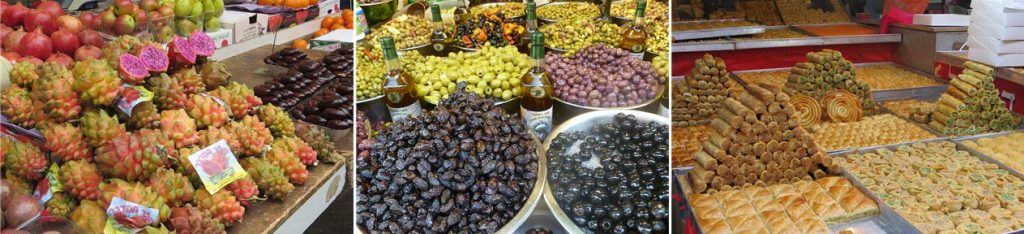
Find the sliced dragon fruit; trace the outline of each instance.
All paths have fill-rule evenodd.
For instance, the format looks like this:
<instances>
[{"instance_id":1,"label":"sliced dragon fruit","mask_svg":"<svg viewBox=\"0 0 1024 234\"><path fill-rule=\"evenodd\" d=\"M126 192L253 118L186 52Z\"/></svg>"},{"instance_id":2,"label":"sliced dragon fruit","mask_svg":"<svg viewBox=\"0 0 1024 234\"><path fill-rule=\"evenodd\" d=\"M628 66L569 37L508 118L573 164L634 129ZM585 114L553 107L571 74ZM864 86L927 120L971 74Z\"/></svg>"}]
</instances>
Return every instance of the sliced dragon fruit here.
<instances>
[{"instance_id":1,"label":"sliced dragon fruit","mask_svg":"<svg viewBox=\"0 0 1024 234\"><path fill-rule=\"evenodd\" d=\"M189 36L188 41L192 48L198 56L210 56L214 53L215 49L215 43L212 38L203 32L199 30L195 31Z\"/></svg>"},{"instance_id":2,"label":"sliced dragon fruit","mask_svg":"<svg viewBox=\"0 0 1024 234\"><path fill-rule=\"evenodd\" d=\"M144 63L147 70L155 73L159 73L167 71L169 64L169 58L166 51L157 47L153 45L148 45L139 52L138 56Z\"/></svg>"},{"instance_id":3,"label":"sliced dragon fruit","mask_svg":"<svg viewBox=\"0 0 1024 234\"><path fill-rule=\"evenodd\" d=\"M169 42L168 46L169 50L168 55L175 67L184 67L189 66L195 64L196 60L196 56L195 51L194 52L186 39L181 37L176 36Z\"/></svg>"},{"instance_id":4,"label":"sliced dragon fruit","mask_svg":"<svg viewBox=\"0 0 1024 234\"><path fill-rule=\"evenodd\" d=\"M144 79L149 73L144 62L138 57L134 55L128 53L120 54L119 61L119 73L124 81L133 84L141 84Z\"/></svg>"}]
</instances>

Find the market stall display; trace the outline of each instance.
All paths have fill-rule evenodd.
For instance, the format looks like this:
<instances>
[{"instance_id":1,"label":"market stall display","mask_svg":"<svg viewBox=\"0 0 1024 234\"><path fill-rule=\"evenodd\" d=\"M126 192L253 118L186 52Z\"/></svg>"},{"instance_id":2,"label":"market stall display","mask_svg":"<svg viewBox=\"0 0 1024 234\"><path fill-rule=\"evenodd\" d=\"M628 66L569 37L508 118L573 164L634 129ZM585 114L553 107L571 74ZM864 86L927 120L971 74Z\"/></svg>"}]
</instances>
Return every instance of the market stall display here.
<instances>
[{"instance_id":1,"label":"market stall display","mask_svg":"<svg viewBox=\"0 0 1024 234\"><path fill-rule=\"evenodd\" d=\"M601 13L598 6L592 3L586 2L554 2L538 6L537 11L537 16L539 20L546 22L554 23L566 21L570 21L590 20L599 17Z\"/></svg>"},{"instance_id":2,"label":"market stall display","mask_svg":"<svg viewBox=\"0 0 1024 234\"><path fill-rule=\"evenodd\" d=\"M724 60L706 54L703 58L694 61L695 65L686 79L675 86L676 99L673 100L672 107L673 127L684 127L706 125L723 110L722 101L730 95L729 73Z\"/></svg>"},{"instance_id":3,"label":"market stall display","mask_svg":"<svg viewBox=\"0 0 1024 234\"><path fill-rule=\"evenodd\" d=\"M525 16L526 12L526 5L521 2L503 2L499 3L483 4L475 6L469 8L471 14L477 15L482 14L494 14L500 12L505 16L509 18L520 18Z\"/></svg>"},{"instance_id":4,"label":"market stall display","mask_svg":"<svg viewBox=\"0 0 1024 234\"><path fill-rule=\"evenodd\" d=\"M645 10L646 14L644 20L649 25L655 23L659 23L664 24L669 22L668 6L664 3L659 1L649 1ZM611 16L621 19L624 21L630 21L634 20L637 0L622 0L612 2L611 9ZM664 34L665 30L661 30L659 34Z\"/></svg>"},{"instance_id":5,"label":"market stall display","mask_svg":"<svg viewBox=\"0 0 1024 234\"><path fill-rule=\"evenodd\" d=\"M835 24L833 25L807 25L795 26L803 30L812 33L818 36L844 36L867 35L878 34L878 29L858 24Z\"/></svg>"},{"instance_id":6,"label":"market stall display","mask_svg":"<svg viewBox=\"0 0 1024 234\"><path fill-rule=\"evenodd\" d=\"M1021 119L1017 117L1007 109L994 85L993 68L972 61L968 61L964 63L965 70L960 75L953 77L945 93L941 95L932 114L932 121L927 125L944 134L959 136L1014 129L1020 125Z\"/></svg>"},{"instance_id":7,"label":"market stall display","mask_svg":"<svg viewBox=\"0 0 1024 234\"><path fill-rule=\"evenodd\" d=\"M863 115L872 115L878 112L879 107L875 103L870 91L870 86L860 81L852 63L844 58L839 51L825 49L820 52L810 52L806 55L809 62L799 63L790 70L790 74L786 79L784 91L791 95L798 94L814 98L818 101L825 110L823 117L829 117L830 121L846 122L858 120Z\"/></svg>"},{"instance_id":8,"label":"market stall display","mask_svg":"<svg viewBox=\"0 0 1024 234\"><path fill-rule=\"evenodd\" d=\"M828 224L841 223L878 214L880 209L877 204L853 185L846 178L833 176L810 180L803 180L790 183L783 183L766 186L752 186L736 190L724 191L713 194L695 194L690 197L699 225L705 232L712 233L770 232L775 233L822 233L829 232Z\"/></svg>"},{"instance_id":9,"label":"market stall display","mask_svg":"<svg viewBox=\"0 0 1024 234\"><path fill-rule=\"evenodd\" d=\"M832 151L857 148L880 145L884 145L907 142L929 139L937 137L921 127L912 123L890 114L881 114L879 115L865 117L856 122L827 122L812 126L808 130L813 136L818 145L827 151Z\"/></svg>"},{"instance_id":10,"label":"market stall display","mask_svg":"<svg viewBox=\"0 0 1024 234\"><path fill-rule=\"evenodd\" d=\"M521 119L506 114L491 101L466 92L464 82L461 88L442 101L435 110L425 111L419 118L411 118L400 124L394 124L378 133L377 142L370 151L370 155L358 160L357 186L360 194L356 209L358 224L362 230L401 232L420 230L464 232L476 231L493 232L504 230L507 223L524 210L530 210L539 196L537 189L546 170L539 161L544 159L537 151L538 143L527 131ZM428 159L440 154L450 155L448 159L440 160ZM389 209L389 207L409 207L417 212L407 212L403 209ZM428 222L418 222L419 217L431 217ZM455 157L460 154L472 154L476 157ZM483 135L484 130L498 135ZM415 142L429 142L425 144L410 144ZM408 166L410 171L402 172Z\"/></svg>"},{"instance_id":11,"label":"market stall display","mask_svg":"<svg viewBox=\"0 0 1024 234\"><path fill-rule=\"evenodd\" d=\"M465 48L480 48L486 45L497 47L503 47L509 45L519 45L524 42L520 41L526 35L526 29L522 20L515 20L504 12L514 12L512 11L492 11L479 12L457 26L454 35L454 46ZM521 14L526 10L520 9L518 12Z\"/></svg>"},{"instance_id":12,"label":"market stall display","mask_svg":"<svg viewBox=\"0 0 1024 234\"><path fill-rule=\"evenodd\" d=\"M548 66L557 100L578 105L593 107L621 107L637 105L658 98L667 78L659 75L650 62L639 60L630 56L628 52L620 49L599 44L584 49L578 53L569 56L550 53L544 58L544 63Z\"/></svg>"},{"instance_id":13,"label":"market stall display","mask_svg":"<svg viewBox=\"0 0 1024 234\"><path fill-rule=\"evenodd\" d=\"M1019 222L1019 213L1022 209L1021 190L1015 186L1024 183L1020 178L994 164L958 147L955 143L948 141L935 141L925 143L921 142L848 154L834 159L864 186L922 233L936 233L952 230L983 233L1001 233L1024 228Z\"/></svg>"},{"instance_id":14,"label":"market stall display","mask_svg":"<svg viewBox=\"0 0 1024 234\"><path fill-rule=\"evenodd\" d=\"M1022 163L1024 156L1020 150L1024 141L1024 132L1015 131L1006 134L1002 134L994 136L985 136L964 140L960 142L964 145L996 160L1006 165L1015 170L1020 171L1024 170L1024 163Z\"/></svg>"},{"instance_id":15,"label":"market stall display","mask_svg":"<svg viewBox=\"0 0 1024 234\"><path fill-rule=\"evenodd\" d=\"M936 103L915 99L908 99L904 100L896 100L883 102L882 107L903 118L908 119L921 124L928 124L931 120L931 115L934 110Z\"/></svg>"},{"instance_id":16,"label":"market stall display","mask_svg":"<svg viewBox=\"0 0 1024 234\"><path fill-rule=\"evenodd\" d=\"M416 48L429 44L432 27L430 20L424 17L406 14L402 14L392 18L376 28L363 40L379 42L381 38L390 36L395 39L397 48L401 50ZM379 44L375 45L368 45L379 49Z\"/></svg>"},{"instance_id":17,"label":"market stall display","mask_svg":"<svg viewBox=\"0 0 1024 234\"><path fill-rule=\"evenodd\" d=\"M413 52L407 52L403 60L409 73L413 76L417 84L416 96L432 104L436 104L442 99L455 91L458 82L467 82L471 91L483 97L498 100L507 100L518 97L520 93L520 75L526 72L532 64L529 57L518 52L516 47L511 46L499 47L486 46L474 52L463 52L451 53L448 57L420 56Z\"/></svg>"},{"instance_id":18,"label":"market stall display","mask_svg":"<svg viewBox=\"0 0 1024 234\"><path fill-rule=\"evenodd\" d=\"M593 20L585 19L587 20L561 21L557 23L542 25L539 30L545 34L547 47L556 51L564 51L566 54L571 55L585 48L598 44L617 45L621 38L621 28L616 24L599 20Z\"/></svg>"},{"instance_id":19,"label":"market stall display","mask_svg":"<svg viewBox=\"0 0 1024 234\"><path fill-rule=\"evenodd\" d=\"M859 65L855 64L853 70L856 75L857 80L869 86L871 91L876 91L906 89L925 87L942 85L943 84L931 78L913 71L908 70L893 64L865 65ZM791 70L770 70L769 71L737 72L736 75L748 83L762 82L779 85L784 85L789 78Z\"/></svg>"},{"instance_id":20,"label":"market stall display","mask_svg":"<svg viewBox=\"0 0 1024 234\"><path fill-rule=\"evenodd\" d=\"M793 0L776 0L776 5L783 21L787 24L793 25L806 24L815 24L828 23L847 22L851 21L847 15L842 3L838 0L815 1Z\"/></svg>"},{"instance_id":21,"label":"market stall display","mask_svg":"<svg viewBox=\"0 0 1024 234\"><path fill-rule=\"evenodd\" d=\"M675 168L694 165L694 161L691 156L692 154L701 150L702 145L708 138L711 130L709 127L702 125L686 127L677 127L673 126L672 131L672 162L671 166Z\"/></svg>"},{"instance_id":22,"label":"market stall display","mask_svg":"<svg viewBox=\"0 0 1024 234\"><path fill-rule=\"evenodd\" d=\"M718 20L714 21L690 21L679 23L673 23L672 27L672 31L681 31L698 30L717 29L730 28L752 26L758 26L758 24L743 20Z\"/></svg>"}]
</instances>

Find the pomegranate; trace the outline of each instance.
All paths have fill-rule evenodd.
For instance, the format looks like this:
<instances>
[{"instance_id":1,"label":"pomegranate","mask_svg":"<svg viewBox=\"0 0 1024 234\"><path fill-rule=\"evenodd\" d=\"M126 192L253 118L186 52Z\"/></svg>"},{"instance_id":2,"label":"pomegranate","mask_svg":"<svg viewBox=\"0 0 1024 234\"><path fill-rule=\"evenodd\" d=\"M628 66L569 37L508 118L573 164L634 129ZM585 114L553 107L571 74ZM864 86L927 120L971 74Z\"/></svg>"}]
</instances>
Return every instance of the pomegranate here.
<instances>
[{"instance_id":1,"label":"pomegranate","mask_svg":"<svg viewBox=\"0 0 1024 234\"><path fill-rule=\"evenodd\" d=\"M60 29L52 34L50 38L53 44L53 48L58 52L66 54L73 54L80 46L80 42L78 36L73 32L64 29Z\"/></svg>"},{"instance_id":2,"label":"pomegranate","mask_svg":"<svg viewBox=\"0 0 1024 234\"><path fill-rule=\"evenodd\" d=\"M30 56L38 58L48 58L52 54L53 48L52 42L38 27L36 30L28 33L23 37L19 44L19 53L25 56ZM48 15L46 14L37 14L40 15Z\"/></svg>"},{"instance_id":3,"label":"pomegranate","mask_svg":"<svg viewBox=\"0 0 1024 234\"><path fill-rule=\"evenodd\" d=\"M22 24L23 20L27 15L30 9L26 7L19 2L12 6L6 7L2 13L2 19L0 19L4 24L10 27L15 27Z\"/></svg>"},{"instance_id":4,"label":"pomegranate","mask_svg":"<svg viewBox=\"0 0 1024 234\"><path fill-rule=\"evenodd\" d=\"M92 12L82 12L78 17L80 21L84 24L85 28L92 29L94 30L99 28L100 24L99 23L99 19L98 15Z\"/></svg>"},{"instance_id":5,"label":"pomegranate","mask_svg":"<svg viewBox=\"0 0 1024 234\"><path fill-rule=\"evenodd\" d=\"M38 200L28 195L18 194L8 200L8 205L4 211L4 218L10 226L17 227L33 219L40 215L42 208Z\"/></svg>"},{"instance_id":6,"label":"pomegranate","mask_svg":"<svg viewBox=\"0 0 1024 234\"><path fill-rule=\"evenodd\" d=\"M50 13L51 16L55 17L59 16L64 15L64 11L61 6L61 4L55 1L49 0L45 0L41 2L35 7L35 9Z\"/></svg>"},{"instance_id":7,"label":"pomegranate","mask_svg":"<svg viewBox=\"0 0 1024 234\"><path fill-rule=\"evenodd\" d=\"M1 56L11 61L15 61L19 60L22 56L18 53L13 51L6 51L4 52L0 52L0 56Z\"/></svg>"},{"instance_id":8,"label":"pomegranate","mask_svg":"<svg viewBox=\"0 0 1024 234\"><path fill-rule=\"evenodd\" d=\"M37 58L29 56L23 56L16 62L25 62L37 65L39 65L43 63L43 61Z\"/></svg>"},{"instance_id":9,"label":"pomegranate","mask_svg":"<svg viewBox=\"0 0 1024 234\"><path fill-rule=\"evenodd\" d=\"M13 30L13 29L4 25L0 24L0 39L4 38L6 35L14 31Z\"/></svg>"},{"instance_id":10,"label":"pomegranate","mask_svg":"<svg viewBox=\"0 0 1024 234\"><path fill-rule=\"evenodd\" d=\"M5 35L3 39L3 49L13 51L18 51L19 45L22 38L26 33L26 32L20 29L19 30L13 31Z\"/></svg>"},{"instance_id":11,"label":"pomegranate","mask_svg":"<svg viewBox=\"0 0 1024 234\"><path fill-rule=\"evenodd\" d=\"M54 62L65 66L66 67L70 68L71 65L74 61L71 57L65 54L61 53L54 53L56 54L52 54L49 58L47 58L46 62Z\"/></svg>"},{"instance_id":12,"label":"pomegranate","mask_svg":"<svg viewBox=\"0 0 1024 234\"><path fill-rule=\"evenodd\" d=\"M101 36L97 31L87 29L77 34L81 45L90 45L98 47L104 47L104 42Z\"/></svg>"},{"instance_id":13,"label":"pomegranate","mask_svg":"<svg viewBox=\"0 0 1024 234\"><path fill-rule=\"evenodd\" d=\"M58 29L55 20L57 17L44 12L46 11L36 10L32 10L24 19L24 26L26 31L30 31L37 28L41 28L46 35L49 35Z\"/></svg>"},{"instance_id":14,"label":"pomegranate","mask_svg":"<svg viewBox=\"0 0 1024 234\"><path fill-rule=\"evenodd\" d=\"M99 59L102 55L102 50L96 46L90 45L85 45L78 48L74 54L75 60L79 61L83 61L89 59Z\"/></svg>"},{"instance_id":15,"label":"pomegranate","mask_svg":"<svg viewBox=\"0 0 1024 234\"><path fill-rule=\"evenodd\" d=\"M57 24L60 29L64 29L69 31L73 33L78 33L84 29L84 23L80 19L73 16L67 15L63 15L58 17L57 18Z\"/></svg>"}]
</instances>

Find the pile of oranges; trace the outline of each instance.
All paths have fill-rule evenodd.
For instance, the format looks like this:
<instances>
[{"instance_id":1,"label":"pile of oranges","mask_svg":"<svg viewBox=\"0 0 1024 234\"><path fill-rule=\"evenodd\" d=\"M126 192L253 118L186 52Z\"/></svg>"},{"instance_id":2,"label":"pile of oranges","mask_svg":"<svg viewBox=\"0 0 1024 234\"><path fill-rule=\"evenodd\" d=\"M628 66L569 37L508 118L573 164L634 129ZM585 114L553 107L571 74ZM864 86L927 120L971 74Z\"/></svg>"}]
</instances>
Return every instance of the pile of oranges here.
<instances>
[{"instance_id":1,"label":"pile of oranges","mask_svg":"<svg viewBox=\"0 0 1024 234\"><path fill-rule=\"evenodd\" d=\"M318 4L319 0L258 0L256 4L263 6L282 6L295 9L299 9L308 7L313 6Z\"/></svg>"},{"instance_id":2,"label":"pile of oranges","mask_svg":"<svg viewBox=\"0 0 1024 234\"><path fill-rule=\"evenodd\" d=\"M313 33L314 37L319 37L330 32L331 31L341 29L353 29L354 25L353 15L353 11L350 9L343 9L341 16L326 16L321 22L320 29Z\"/></svg>"}]
</instances>

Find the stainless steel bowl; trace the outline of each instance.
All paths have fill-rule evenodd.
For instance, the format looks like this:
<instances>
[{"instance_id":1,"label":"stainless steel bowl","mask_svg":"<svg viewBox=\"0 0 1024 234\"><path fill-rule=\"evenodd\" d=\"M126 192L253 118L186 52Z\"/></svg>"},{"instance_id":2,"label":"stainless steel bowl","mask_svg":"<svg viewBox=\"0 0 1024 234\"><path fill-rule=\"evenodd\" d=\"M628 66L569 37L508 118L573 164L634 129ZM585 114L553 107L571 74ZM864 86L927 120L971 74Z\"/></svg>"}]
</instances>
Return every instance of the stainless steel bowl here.
<instances>
[{"instance_id":1,"label":"stainless steel bowl","mask_svg":"<svg viewBox=\"0 0 1024 234\"><path fill-rule=\"evenodd\" d=\"M543 147L539 139L537 139L531 135L535 145L536 145L537 163L537 177L534 183L534 187L523 206L514 216L495 233L512 233L525 223L540 202L542 196L545 196L547 169L546 147ZM357 229L358 233L367 233L361 225Z\"/></svg>"},{"instance_id":2,"label":"stainless steel bowl","mask_svg":"<svg viewBox=\"0 0 1024 234\"><path fill-rule=\"evenodd\" d=\"M643 122L654 121L667 126L671 124L669 118L646 112L631 110L602 110L600 111L591 112L576 116L561 124L551 132L545 140L544 144L545 154L551 143L559 134L564 132L585 131L589 131L591 127L601 124L611 122L616 114L622 113L636 116L638 121ZM575 224L572 220L559 205L553 194L551 188L545 188L544 193L545 204L546 203L557 220L569 233L585 233L582 228ZM546 187L551 186L545 182Z\"/></svg>"},{"instance_id":3,"label":"stainless steel bowl","mask_svg":"<svg viewBox=\"0 0 1024 234\"><path fill-rule=\"evenodd\" d=\"M431 48L428 48L429 44L425 44L421 45L415 45L410 47L399 49L399 53L407 51L417 51L421 53L419 54L424 54L425 51Z\"/></svg>"},{"instance_id":4,"label":"stainless steel bowl","mask_svg":"<svg viewBox=\"0 0 1024 234\"><path fill-rule=\"evenodd\" d=\"M537 6L538 10L543 7L547 6L566 5L564 4L575 3L589 3L593 5L595 5L593 3L584 1L562 1L558 2L553 2ZM558 20L545 18L541 17L538 14L537 18L541 23L546 24L553 24L559 22ZM596 17L600 18L600 14ZM599 7L601 6L596 6Z\"/></svg>"},{"instance_id":5,"label":"stainless steel bowl","mask_svg":"<svg viewBox=\"0 0 1024 234\"><path fill-rule=\"evenodd\" d=\"M566 117L575 116L594 111L611 110L632 110L641 111L649 113L658 113L659 109L659 105L658 102L663 95L665 89L659 88L659 93L654 98L638 104L628 106L616 107L593 107L571 103L563 100L557 97L551 97L555 100L554 109L555 116L554 122L558 123L566 120Z\"/></svg>"},{"instance_id":6,"label":"stainless steel bowl","mask_svg":"<svg viewBox=\"0 0 1024 234\"><path fill-rule=\"evenodd\" d=\"M471 12L475 10L481 10L487 8L496 7L504 5L513 4L522 4L524 8L523 7L523 12L519 12L521 13L521 15L514 17L508 17L511 19L516 19L525 18L526 13L525 12L525 6L526 5L521 2L492 2L488 3L485 3L477 5L473 5L470 9ZM509 13L505 12L506 16Z\"/></svg>"}]
</instances>

